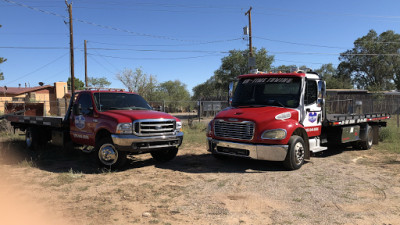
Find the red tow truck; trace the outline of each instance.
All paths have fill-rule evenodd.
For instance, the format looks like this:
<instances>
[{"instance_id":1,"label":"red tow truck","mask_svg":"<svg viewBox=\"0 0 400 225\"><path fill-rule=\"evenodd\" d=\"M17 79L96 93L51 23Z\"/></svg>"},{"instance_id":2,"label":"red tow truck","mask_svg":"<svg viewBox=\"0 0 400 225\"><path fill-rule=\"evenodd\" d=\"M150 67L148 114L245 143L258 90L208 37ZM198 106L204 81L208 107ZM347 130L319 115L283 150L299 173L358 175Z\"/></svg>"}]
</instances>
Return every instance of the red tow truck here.
<instances>
[{"instance_id":1,"label":"red tow truck","mask_svg":"<svg viewBox=\"0 0 400 225\"><path fill-rule=\"evenodd\" d=\"M95 152L98 160L103 166L112 167L120 167L125 163L127 154L137 154L150 153L156 161L167 161L173 159L176 155L183 139L182 124L179 119L163 112L153 111L149 104L138 94L121 90L107 89L90 89L74 94L65 117L50 117L15 115L8 115L5 119L11 121L11 125L25 132L27 148L36 148L50 141L53 145L63 146L70 142L81 147L84 152Z\"/></svg>"},{"instance_id":2,"label":"red tow truck","mask_svg":"<svg viewBox=\"0 0 400 225\"><path fill-rule=\"evenodd\" d=\"M224 158L224 156L235 156L261 160L282 161L284 166L290 170L299 169L303 164L305 159L310 159L310 154L327 150L327 146L347 144L357 149L369 149L374 144L378 143L379 128L386 126L385 120L390 118L389 114L383 113L346 115L342 114L327 114L325 108L326 84L317 73L310 71L298 71L289 73L267 73L259 72L239 76L237 85L231 102L231 106L219 112L209 124L207 130L208 151L218 158ZM230 93L232 93L233 84L230 84Z\"/></svg>"}]
</instances>

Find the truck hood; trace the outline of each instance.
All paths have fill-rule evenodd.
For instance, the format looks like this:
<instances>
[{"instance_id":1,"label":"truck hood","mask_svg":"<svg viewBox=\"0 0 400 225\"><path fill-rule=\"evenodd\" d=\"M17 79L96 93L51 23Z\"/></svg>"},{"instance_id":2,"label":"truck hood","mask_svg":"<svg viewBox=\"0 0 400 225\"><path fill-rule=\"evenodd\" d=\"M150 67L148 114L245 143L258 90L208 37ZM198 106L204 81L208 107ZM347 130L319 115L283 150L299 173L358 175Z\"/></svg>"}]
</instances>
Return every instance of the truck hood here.
<instances>
[{"instance_id":1,"label":"truck hood","mask_svg":"<svg viewBox=\"0 0 400 225\"><path fill-rule=\"evenodd\" d=\"M173 116L167 113L150 110L108 110L110 111L102 112L101 114L112 117L116 119L120 122L131 122L136 120L147 119L175 119L176 121L180 121L180 120Z\"/></svg>"},{"instance_id":2,"label":"truck hood","mask_svg":"<svg viewBox=\"0 0 400 225\"><path fill-rule=\"evenodd\" d=\"M216 115L215 119L237 119L240 121L253 121L257 123L260 123L272 120L275 120L275 116L282 113L289 112L291 113L291 119L298 120L298 113L296 110L292 109L277 107L272 107L268 106L266 107L257 107L237 108L229 107L225 109Z\"/></svg>"}]
</instances>

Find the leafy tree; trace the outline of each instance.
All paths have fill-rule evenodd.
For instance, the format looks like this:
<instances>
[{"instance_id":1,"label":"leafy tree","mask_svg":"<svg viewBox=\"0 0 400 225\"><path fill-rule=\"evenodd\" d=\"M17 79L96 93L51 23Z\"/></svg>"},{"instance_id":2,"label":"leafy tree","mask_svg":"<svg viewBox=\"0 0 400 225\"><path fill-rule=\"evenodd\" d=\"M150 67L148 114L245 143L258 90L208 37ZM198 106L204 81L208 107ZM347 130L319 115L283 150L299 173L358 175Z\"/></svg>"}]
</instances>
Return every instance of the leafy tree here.
<instances>
[{"instance_id":1,"label":"leafy tree","mask_svg":"<svg viewBox=\"0 0 400 225\"><path fill-rule=\"evenodd\" d=\"M315 70L326 82L327 89L348 89L352 88L351 82L350 78L345 77L338 73L338 69L333 67L332 63L328 63L330 64L325 64L321 66L322 67L316 70Z\"/></svg>"},{"instance_id":2,"label":"leafy tree","mask_svg":"<svg viewBox=\"0 0 400 225\"><path fill-rule=\"evenodd\" d=\"M177 110L181 109L182 110L188 106L188 102L186 105L181 102L185 101L189 101L190 99L190 94L187 89L186 84L184 84L180 81L178 80L174 80L176 81L167 81L160 84L158 88L159 93L162 98L163 99L169 102L167 106L171 109Z\"/></svg>"},{"instance_id":3,"label":"leafy tree","mask_svg":"<svg viewBox=\"0 0 400 225\"><path fill-rule=\"evenodd\" d=\"M192 89L194 94L192 97L192 100L226 100L227 93L228 89L228 85L225 89L221 88L217 88L217 83L215 79L215 76L213 76L210 78L205 82L196 86Z\"/></svg>"},{"instance_id":4,"label":"leafy tree","mask_svg":"<svg viewBox=\"0 0 400 225\"><path fill-rule=\"evenodd\" d=\"M204 83L200 84L193 88L194 95L193 99L203 99L206 97L209 99L213 98L216 99L227 98L227 92L228 86L231 81L235 80L238 75L249 73L248 58L249 50L229 50L229 55L221 59L222 64L214 73L212 77ZM254 54L256 61L256 68L261 71L268 71L271 69L271 65L274 59L274 56L268 56L266 49L262 48L257 51L254 47Z\"/></svg>"},{"instance_id":5,"label":"leafy tree","mask_svg":"<svg viewBox=\"0 0 400 225\"><path fill-rule=\"evenodd\" d=\"M215 78L217 82L217 88L224 89L229 85L230 81L234 80L238 75L245 74L249 72L248 62L248 58L249 50L230 50L228 56L222 58L222 64L219 69L214 72ZM261 48L258 52L254 47L254 55L256 59L256 68L261 71L265 71L270 70L272 63L274 59L274 56L268 56L265 48Z\"/></svg>"},{"instance_id":6,"label":"leafy tree","mask_svg":"<svg viewBox=\"0 0 400 225\"><path fill-rule=\"evenodd\" d=\"M155 76L144 73L141 68L136 68L135 72L134 72L130 69L126 69L116 75L117 79L121 81L128 90L132 92L136 92L149 101L154 101L158 97L156 93L157 85L157 80Z\"/></svg>"},{"instance_id":7,"label":"leafy tree","mask_svg":"<svg viewBox=\"0 0 400 225\"><path fill-rule=\"evenodd\" d=\"M106 77L97 78L93 77L88 77L88 86L91 87L100 87L102 88L107 87L111 85L111 82L108 81Z\"/></svg>"},{"instance_id":8,"label":"leafy tree","mask_svg":"<svg viewBox=\"0 0 400 225\"><path fill-rule=\"evenodd\" d=\"M75 77L74 78L74 84L75 90L83 90L85 85L84 86L84 82L79 79ZM71 90L71 79L69 76L67 83L69 89Z\"/></svg>"},{"instance_id":9,"label":"leafy tree","mask_svg":"<svg viewBox=\"0 0 400 225\"><path fill-rule=\"evenodd\" d=\"M6 59L2 57L0 57L0 64L1 64L7 60L8 59ZM0 80L4 80L4 76L3 72L0 72ZM0 29L2 26L3 25L0 25Z\"/></svg>"},{"instance_id":10,"label":"leafy tree","mask_svg":"<svg viewBox=\"0 0 400 225\"><path fill-rule=\"evenodd\" d=\"M390 90L397 86L397 89L400 89L400 59L399 55L400 43L400 35L389 30L378 35L374 30L370 30L368 34L356 40L353 48L342 53L339 59L341 62L338 67L339 74L347 79L352 79L354 84L359 88L373 90Z\"/></svg>"}]
</instances>

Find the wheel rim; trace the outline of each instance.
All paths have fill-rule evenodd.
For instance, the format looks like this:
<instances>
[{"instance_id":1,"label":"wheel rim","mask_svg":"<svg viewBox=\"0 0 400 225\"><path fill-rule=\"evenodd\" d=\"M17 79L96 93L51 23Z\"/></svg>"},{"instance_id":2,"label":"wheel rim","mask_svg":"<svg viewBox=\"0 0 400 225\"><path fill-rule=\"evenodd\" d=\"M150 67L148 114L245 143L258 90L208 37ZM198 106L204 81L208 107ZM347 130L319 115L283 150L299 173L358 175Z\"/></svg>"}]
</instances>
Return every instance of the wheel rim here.
<instances>
[{"instance_id":1,"label":"wheel rim","mask_svg":"<svg viewBox=\"0 0 400 225\"><path fill-rule=\"evenodd\" d=\"M304 148L302 144L303 143L297 142L294 147L295 157L295 161L296 165L298 165L302 163L304 159Z\"/></svg>"},{"instance_id":2,"label":"wheel rim","mask_svg":"<svg viewBox=\"0 0 400 225\"><path fill-rule=\"evenodd\" d=\"M116 163L118 159L118 152L114 147L113 145L109 144L105 144L101 146L98 152L98 156L101 163L105 165L110 166Z\"/></svg>"},{"instance_id":3,"label":"wheel rim","mask_svg":"<svg viewBox=\"0 0 400 225\"><path fill-rule=\"evenodd\" d=\"M26 132L26 144L28 148L32 146L32 134L28 129Z\"/></svg>"}]
</instances>

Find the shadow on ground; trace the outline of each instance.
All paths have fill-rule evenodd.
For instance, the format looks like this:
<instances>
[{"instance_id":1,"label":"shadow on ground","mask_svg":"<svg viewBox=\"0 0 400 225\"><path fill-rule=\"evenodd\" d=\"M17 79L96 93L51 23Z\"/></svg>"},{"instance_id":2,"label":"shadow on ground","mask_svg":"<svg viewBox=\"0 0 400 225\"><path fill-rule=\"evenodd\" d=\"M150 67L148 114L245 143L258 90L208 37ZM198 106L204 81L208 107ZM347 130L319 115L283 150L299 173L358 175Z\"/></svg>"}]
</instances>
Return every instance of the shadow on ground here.
<instances>
[{"instance_id":1,"label":"shadow on ground","mask_svg":"<svg viewBox=\"0 0 400 225\"><path fill-rule=\"evenodd\" d=\"M41 148L37 151L26 149L24 141L11 141L0 142L0 163L7 165L12 165L31 166L43 170L56 173L62 173L71 171L80 172L87 174L94 174L108 172L112 169L99 166L94 153L87 154L75 149L66 150L57 146L47 145ZM149 154L138 156L128 156L128 162L124 167L117 170L111 170L116 172L152 166L163 169L166 169L188 173L256 173L282 171L287 170L283 167L282 162L263 161L240 158L228 157L222 159L218 159L208 153L200 154L181 154L169 162L160 163L151 158ZM313 157L321 158L328 157L340 154L344 151L354 151L350 148L337 147L333 147L328 150L314 155Z\"/></svg>"}]
</instances>

